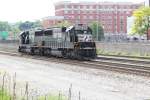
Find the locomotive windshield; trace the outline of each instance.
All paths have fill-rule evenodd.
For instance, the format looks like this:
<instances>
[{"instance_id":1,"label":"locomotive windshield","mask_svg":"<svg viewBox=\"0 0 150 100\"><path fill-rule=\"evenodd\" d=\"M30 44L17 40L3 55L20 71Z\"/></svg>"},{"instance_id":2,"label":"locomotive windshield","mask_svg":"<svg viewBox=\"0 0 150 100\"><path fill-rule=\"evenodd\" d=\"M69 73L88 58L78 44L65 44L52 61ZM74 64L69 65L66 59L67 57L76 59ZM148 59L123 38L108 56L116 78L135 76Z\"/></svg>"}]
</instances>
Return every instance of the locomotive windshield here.
<instances>
[{"instance_id":1,"label":"locomotive windshield","mask_svg":"<svg viewBox=\"0 0 150 100\"><path fill-rule=\"evenodd\" d=\"M93 33L89 30L75 30L75 34L91 34Z\"/></svg>"}]
</instances>

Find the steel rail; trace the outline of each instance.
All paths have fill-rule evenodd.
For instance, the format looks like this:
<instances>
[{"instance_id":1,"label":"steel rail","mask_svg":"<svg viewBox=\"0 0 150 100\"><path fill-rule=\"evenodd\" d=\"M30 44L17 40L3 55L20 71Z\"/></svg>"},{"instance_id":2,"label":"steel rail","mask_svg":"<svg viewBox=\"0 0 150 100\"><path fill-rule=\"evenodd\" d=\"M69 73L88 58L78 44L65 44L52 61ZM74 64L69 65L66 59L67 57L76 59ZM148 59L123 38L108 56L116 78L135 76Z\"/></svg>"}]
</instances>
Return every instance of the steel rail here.
<instances>
[{"instance_id":1,"label":"steel rail","mask_svg":"<svg viewBox=\"0 0 150 100\"><path fill-rule=\"evenodd\" d=\"M131 58L126 57L122 57L110 56L99 56L95 59L99 60L103 59L104 60L110 60L114 61L118 61L122 62L120 61L125 62L138 63L150 64L150 59L143 59L137 58L133 58L129 57Z\"/></svg>"}]
</instances>

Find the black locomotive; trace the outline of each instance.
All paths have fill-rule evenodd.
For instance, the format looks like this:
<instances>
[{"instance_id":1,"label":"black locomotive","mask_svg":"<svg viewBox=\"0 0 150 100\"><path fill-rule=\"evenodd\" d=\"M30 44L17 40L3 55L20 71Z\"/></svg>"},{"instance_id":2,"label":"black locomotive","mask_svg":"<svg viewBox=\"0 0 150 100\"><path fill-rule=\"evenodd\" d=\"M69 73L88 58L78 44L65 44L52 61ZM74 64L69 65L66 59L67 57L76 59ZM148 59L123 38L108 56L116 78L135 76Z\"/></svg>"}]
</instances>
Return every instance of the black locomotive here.
<instances>
[{"instance_id":1,"label":"black locomotive","mask_svg":"<svg viewBox=\"0 0 150 100\"><path fill-rule=\"evenodd\" d=\"M37 54L42 55L53 56L70 58L81 59L92 58L92 59L96 57L96 46L94 41L92 37L92 32L91 28L87 26L82 24L78 24L78 25L71 26L67 28L65 27L59 28L61 27L56 27L45 29L41 29L35 30L25 31L20 34L20 42L18 50L20 52L32 54Z\"/></svg>"}]
</instances>

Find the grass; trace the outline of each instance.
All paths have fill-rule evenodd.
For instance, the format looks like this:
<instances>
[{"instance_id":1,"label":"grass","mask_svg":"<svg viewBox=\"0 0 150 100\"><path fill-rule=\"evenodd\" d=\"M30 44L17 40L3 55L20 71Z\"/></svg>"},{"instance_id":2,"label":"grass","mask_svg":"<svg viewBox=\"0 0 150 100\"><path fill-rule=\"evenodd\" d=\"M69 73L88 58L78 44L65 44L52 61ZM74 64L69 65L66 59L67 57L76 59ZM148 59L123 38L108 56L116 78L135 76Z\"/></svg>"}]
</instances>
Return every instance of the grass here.
<instances>
[{"instance_id":1,"label":"grass","mask_svg":"<svg viewBox=\"0 0 150 100\"><path fill-rule=\"evenodd\" d=\"M59 92L59 94L57 95L40 95L34 94L36 95L30 95L30 93L33 94L29 91L31 91L31 89L29 89L29 85L27 81L25 85L23 86L25 87L22 87L18 86L18 84L16 80L16 72L15 75L12 77L7 73L5 71L1 71L0 69L0 84L1 82L0 87L0 100L31 100L32 97L32 100L63 100L67 100L67 97L63 95L63 94ZM22 89L24 88L26 90L20 91L20 89ZM9 91L8 89L7 91L8 87L12 88ZM11 79L13 80L10 80ZM33 98L34 96L34 99Z\"/></svg>"},{"instance_id":2,"label":"grass","mask_svg":"<svg viewBox=\"0 0 150 100\"><path fill-rule=\"evenodd\" d=\"M116 51L114 52L110 52L103 50L98 49L97 52L98 55L111 56L117 56L130 57L137 58L150 59L150 53L148 54L145 53L141 55L139 52L130 53L126 52L120 52Z\"/></svg>"},{"instance_id":3,"label":"grass","mask_svg":"<svg viewBox=\"0 0 150 100\"><path fill-rule=\"evenodd\" d=\"M5 91L0 90L0 100L10 100L11 96L10 94L9 94Z\"/></svg>"},{"instance_id":4,"label":"grass","mask_svg":"<svg viewBox=\"0 0 150 100\"><path fill-rule=\"evenodd\" d=\"M65 96L61 95L47 95L49 96L45 95L47 96L41 96L36 100L67 100L67 98ZM0 90L0 100L12 100L12 96L8 93L5 91ZM20 100L27 100L23 98L24 97L18 97L21 98ZM20 99L16 99L18 100Z\"/></svg>"},{"instance_id":5,"label":"grass","mask_svg":"<svg viewBox=\"0 0 150 100\"><path fill-rule=\"evenodd\" d=\"M67 98L65 96L61 95L56 96L54 95L50 95L46 96L42 96L37 99L38 100L67 100ZM5 91L0 90L0 100L11 100L12 96ZM21 99L19 100L26 100L23 98ZM21 98L21 97L20 96L20 98Z\"/></svg>"},{"instance_id":6,"label":"grass","mask_svg":"<svg viewBox=\"0 0 150 100\"><path fill-rule=\"evenodd\" d=\"M50 95L46 96L42 96L37 99L40 100L67 100L67 98L65 96L61 95L55 96L57 95Z\"/></svg>"}]
</instances>

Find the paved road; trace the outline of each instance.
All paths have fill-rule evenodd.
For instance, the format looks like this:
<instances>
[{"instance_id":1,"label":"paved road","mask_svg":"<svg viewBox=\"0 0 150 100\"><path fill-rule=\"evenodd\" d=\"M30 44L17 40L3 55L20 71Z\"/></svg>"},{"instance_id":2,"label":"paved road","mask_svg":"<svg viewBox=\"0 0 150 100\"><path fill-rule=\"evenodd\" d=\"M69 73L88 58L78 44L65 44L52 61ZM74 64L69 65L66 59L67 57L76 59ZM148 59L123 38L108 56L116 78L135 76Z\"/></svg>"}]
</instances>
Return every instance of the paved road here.
<instances>
[{"instance_id":1,"label":"paved road","mask_svg":"<svg viewBox=\"0 0 150 100\"><path fill-rule=\"evenodd\" d=\"M0 70L5 70L11 74L15 72L17 73L17 78L20 82L24 82L27 81L30 83L30 87L38 88L42 93L53 92L57 92L61 90L65 95L66 93L67 95L70 84L72 84L72 86L73 96L77 99L78 92L81 91L81 100L146 100L150 99L150 79L145 77L124 74L108 71L92 69L82 67L78 66L72 66L49 61L45 61L27 58L9 56L7 55L0 55Z\"/></svg>"}]
</instances>

